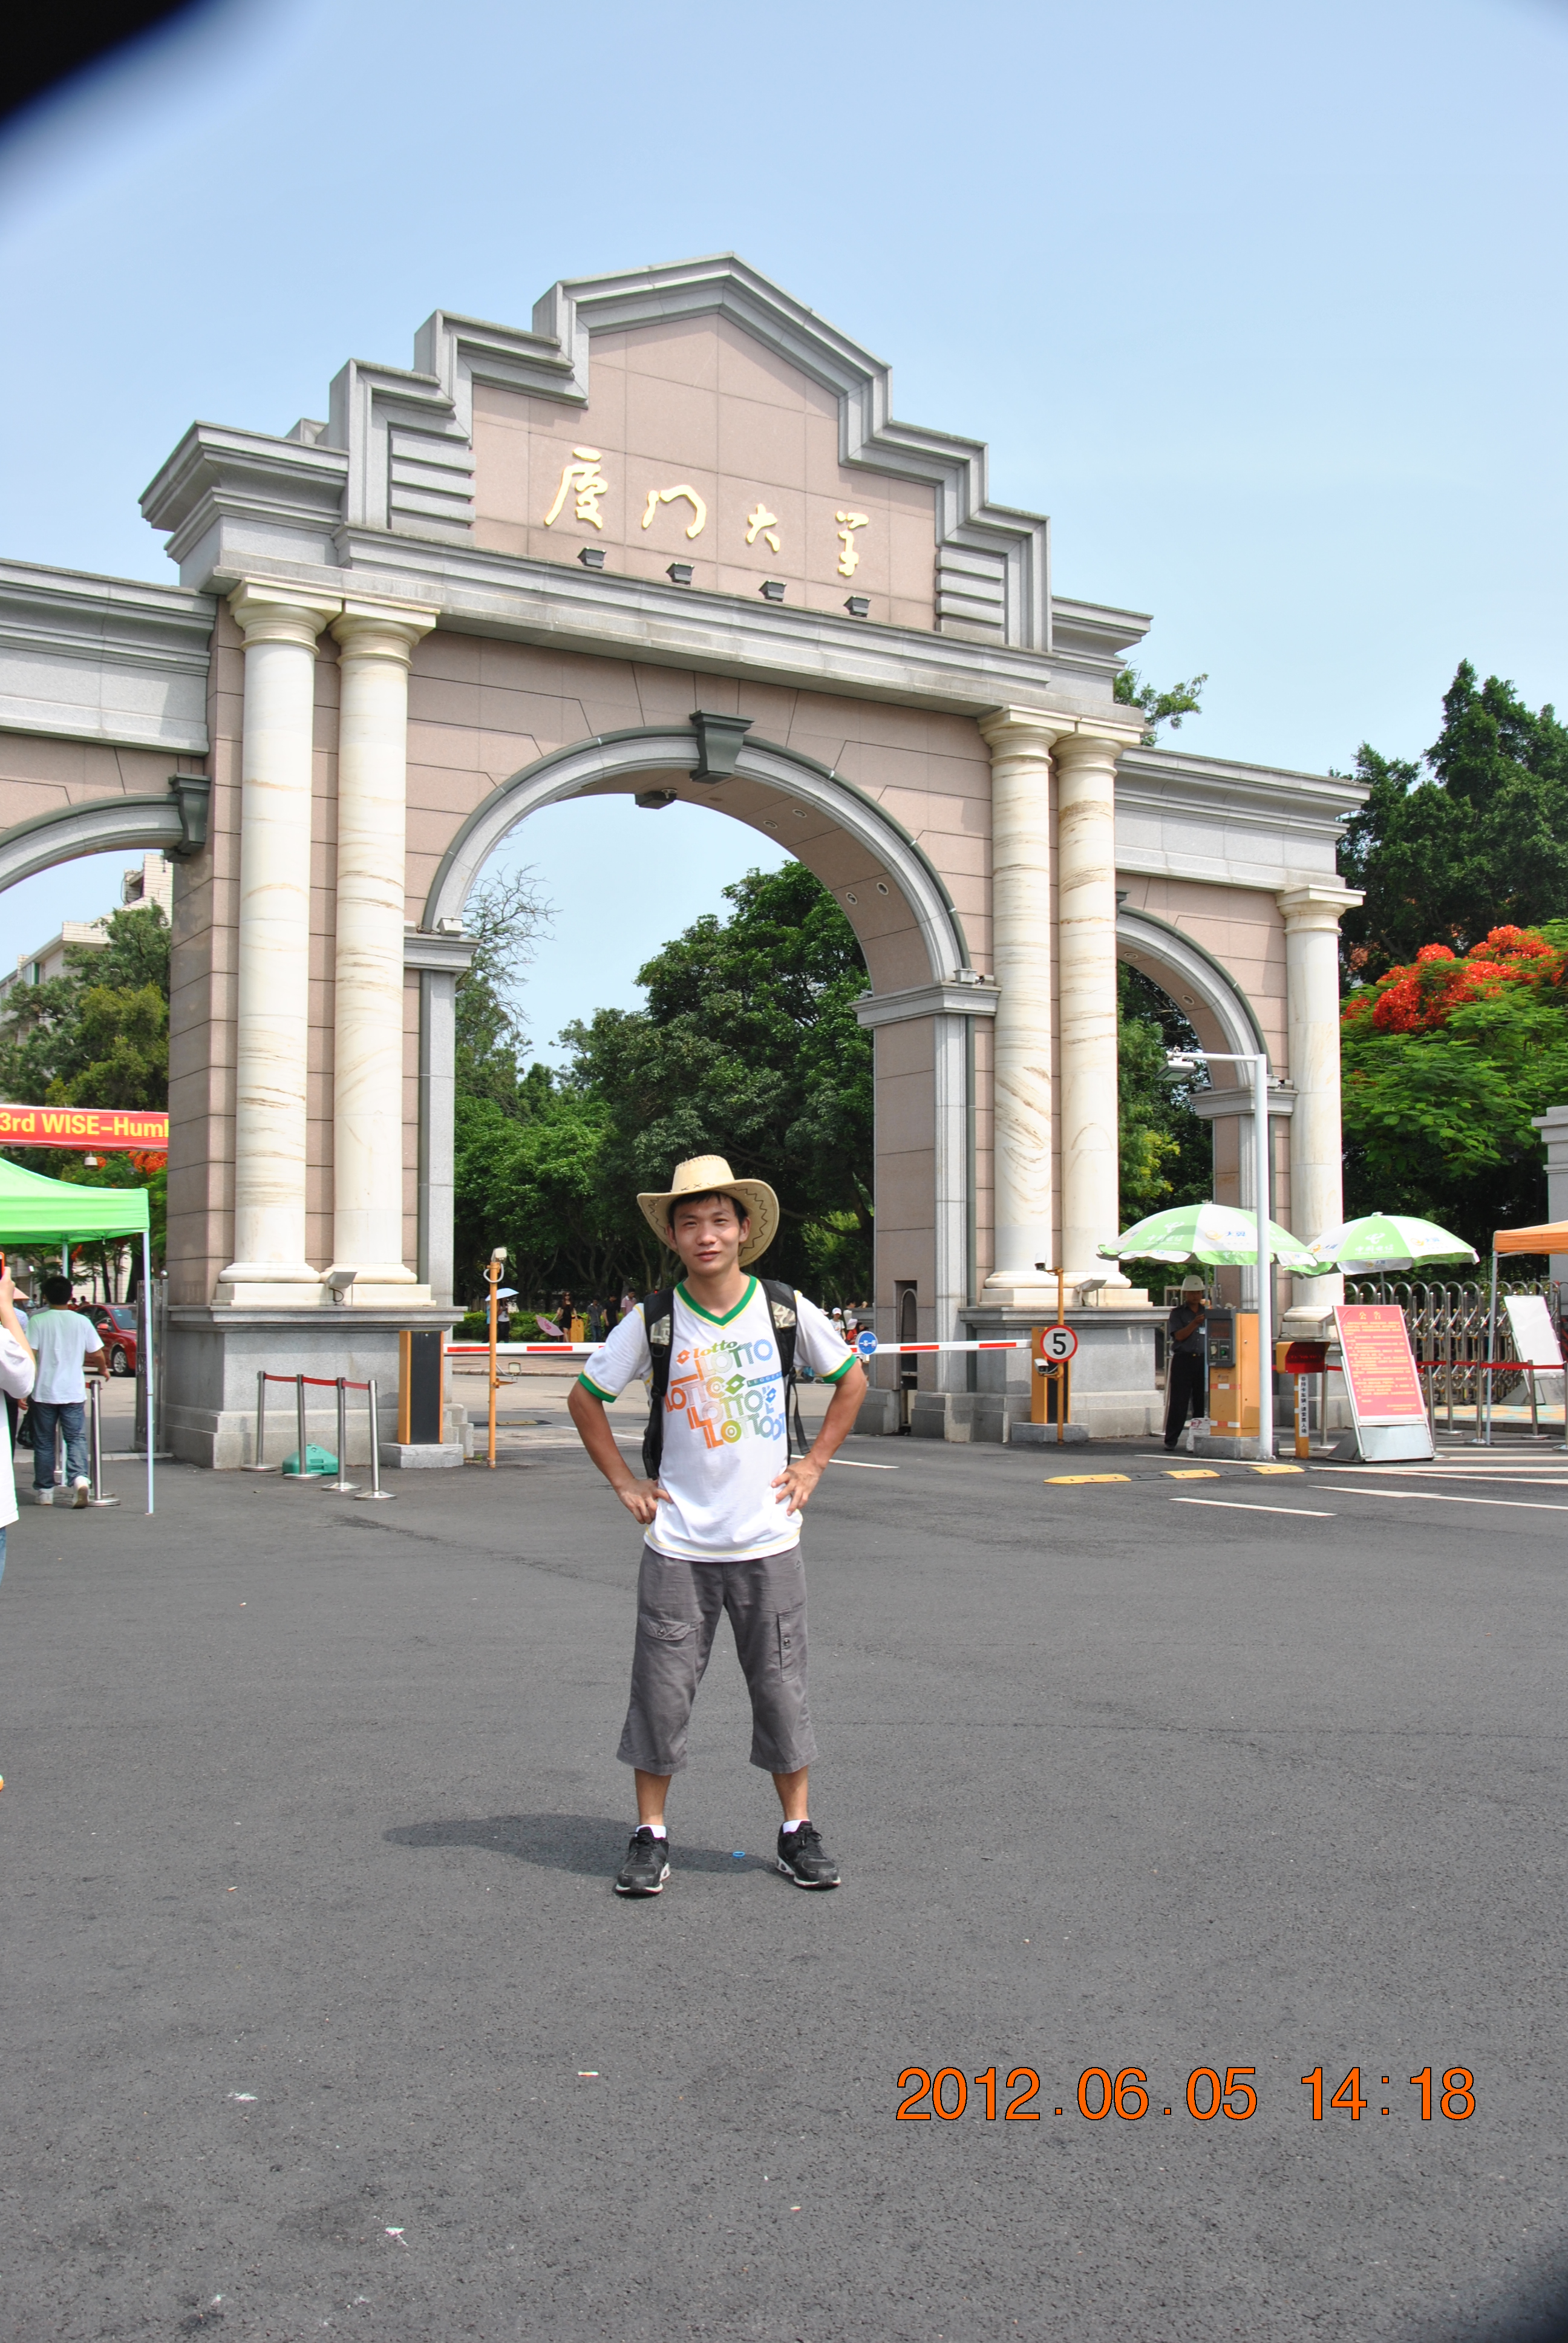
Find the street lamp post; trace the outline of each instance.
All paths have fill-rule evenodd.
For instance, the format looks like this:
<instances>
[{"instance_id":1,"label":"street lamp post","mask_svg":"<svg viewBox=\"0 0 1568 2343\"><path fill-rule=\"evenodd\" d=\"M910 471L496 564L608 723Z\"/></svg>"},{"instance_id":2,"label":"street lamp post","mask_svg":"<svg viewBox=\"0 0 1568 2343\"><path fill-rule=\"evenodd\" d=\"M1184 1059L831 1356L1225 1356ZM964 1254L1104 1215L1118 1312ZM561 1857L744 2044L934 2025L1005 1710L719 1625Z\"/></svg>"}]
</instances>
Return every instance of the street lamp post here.
<instances>
[{"instance_id":1,"label":"street lamp post","mask_svg":"<svg viewBox=\"0 0 1568 2343\"><path fill-rule=\"evenodd\" d=\"M1173 1071L1189 1071L1199 1063L1228 1062L1251 1068L1254 1116L1254 1176L1257 1237L1259 1363L1259 1460L1272 1461L1274 1455L1271 1263L1269 1242L1270 1141L1268 1120L1268 1059L1265 1053L1231 1053L1197 1049L1168 1053L1168 1063Z\"/></svg>"}]
</instances>

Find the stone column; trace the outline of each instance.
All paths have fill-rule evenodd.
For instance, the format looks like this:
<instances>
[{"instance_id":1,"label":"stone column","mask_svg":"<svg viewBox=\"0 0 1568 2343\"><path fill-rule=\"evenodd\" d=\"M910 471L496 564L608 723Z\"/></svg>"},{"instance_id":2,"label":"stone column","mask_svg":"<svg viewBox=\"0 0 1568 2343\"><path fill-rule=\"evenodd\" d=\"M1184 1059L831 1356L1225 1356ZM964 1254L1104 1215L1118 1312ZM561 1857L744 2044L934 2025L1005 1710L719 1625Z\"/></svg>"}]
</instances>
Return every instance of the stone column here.
<instances>
[{"instance_id":1,"label":"stone column","mask_svg":"<svg viewBox=\"0 0 1568 2343\"><path fill-rule=\"evenodd\" d=\"M403 1259L403 1097L407 679L413 645L436 624L434 610L350 598L331 628L340 646L341 695L337 776L335 995L333 1270L357 1272L351 1300L429 1299Z\"/></svg>"},{"instance_id":2,"label":"stone column","mask_svg":"<svg viewBox=\"0 0 1568 2343\"><path fill-rule=\"evenodd\" d=\"M1542 1132L1545 1146L1548 1197L1547 1220L1557 1225L1568 1220L1568 1105L1549 1108L1543 1115L1532 1118L1533 1126ZM1560 1283L1568 1283L1568 1255L1555 1254L1549 1258L1549 1278Z\"/></svg>"},{"instance_id":3,"label":"stone column","mask_svg":"<svg viewBox=\"0 0 1568 2343\"><path fill-rule=\"evenodd\" d=\"M451 920L437 934L420 931L404 936L404 968L419 970L421 1001L418 1071L417 1275L437 1308L453 1302L455 1160L455 996L457 980L471 962L476 943L461 935L459 921Z\"/></svg>"},{"instance_id":4,"label":"stone column","mask_svg":"<svg viewBox=\"0 0 1568 2343\"><path fill-rule=\"evenodd\" d=\"M1276 897L1285 925L1288 1069L1295 1101L1290 1130L1292 1233L1307 1242L1343 1219L1338 940L1339 919L1362 900L1361 895L1329 879L1288 889ZM1303 1311L1319 1319L1344 1297L1342 1277L1294 1280L1292 1316L1299 1326Z\"/></svg>"},{"instance_id":5,"label":"stone column","mask_svg":"<svg viewBox=\"0 0 1568 2343\"><path fill-rule=\"evenodd\" d=\"M1101 1262L1095 1247L1120 1232L1114 784L1118 758L1132 736L1085 727L1057 743L1060 1049L1058 1102L1062 1161L1061 1261L1069 1273L1106 1278L1108 1284L1124 1288L1128 1282L1113 1265Z\"/></svg>"},{"instance_id":6,"label":"stone column","mask_svg":"<svg viewBox=\"0 0 1568 2343\"><path fill-rule=\"evenodd\" d=\"M979 727L991 754L992 932L991 970L1000 986L994 1031L994 1265L984 1292L989 1301L1025 1306L1046 1299L1048 1288L1036 1264L1055 1262L1052 1225L1051 900L1049 779L1050 749L1073 719L1009 707L981 719Z\"/></svg>"},{"instance_id":7,"label":"stone column","mask_svg":"<svg viewBox=\"0 0 1568 2343\"><path fill-rule=\"evenodd\" d=\"M319 1274L306 1260L306 1233L313 722L317 637L342 603L282 584L246 580L228 598L245 640L237 1002L234 1262L219 1274L219 1301L318 1303L324 1297Z\"/></svg>"}]
</instances>

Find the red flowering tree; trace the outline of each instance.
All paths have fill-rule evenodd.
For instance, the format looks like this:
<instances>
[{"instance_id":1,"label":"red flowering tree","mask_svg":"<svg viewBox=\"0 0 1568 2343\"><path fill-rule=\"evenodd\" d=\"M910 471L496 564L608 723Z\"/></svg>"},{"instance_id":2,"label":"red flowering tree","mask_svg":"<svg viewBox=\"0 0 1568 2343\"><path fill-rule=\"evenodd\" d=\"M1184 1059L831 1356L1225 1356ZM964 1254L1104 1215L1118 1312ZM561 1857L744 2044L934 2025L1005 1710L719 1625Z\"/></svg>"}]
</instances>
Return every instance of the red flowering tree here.
<instances>
[{"instance_id":1,"label":"red flowering tree","mask_svg":"<svg viewBox=\"0 0 1568 2343\"><path fill-rule=\"evenodd\" d=\"M1410 1211L1440 1221L1484 1250L1493 1227L1545 1216L1543 1149L1531 1119L1553 1104L1568 1103L1568 921L1496 927L1462 956L1443 944L1428 944L1411 961L1352 992L1343 1006L1342 1030L1347 1212Z\"/></svg>"}]
</instances>

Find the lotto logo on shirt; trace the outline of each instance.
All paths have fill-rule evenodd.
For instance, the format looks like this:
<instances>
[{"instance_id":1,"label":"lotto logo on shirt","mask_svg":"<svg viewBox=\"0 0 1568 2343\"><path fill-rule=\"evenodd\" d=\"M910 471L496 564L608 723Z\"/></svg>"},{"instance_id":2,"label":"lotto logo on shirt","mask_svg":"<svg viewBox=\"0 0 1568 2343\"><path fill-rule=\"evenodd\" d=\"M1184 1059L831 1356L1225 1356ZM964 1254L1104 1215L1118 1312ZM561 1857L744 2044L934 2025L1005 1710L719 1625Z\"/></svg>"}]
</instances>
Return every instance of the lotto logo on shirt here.
<instances>
[{"instance_id":1,"label":"lotto logo on shirt","mask_svg":"<svg viewBox=\"0 0 1568 2343\"><path fill-rule=\"evenodd\" d=\"M676 1353L666 1403L671 1414L685 1413L693 1431L700 1432L709 1449L737 1443L749 1437L777 1441L786 1431L780 1406L780 1376L777 1363L769 1368L765 1363L776 1360L775 1345L766 1338L750 1342L718 1343L703 1349Z\"/></svg>"}]
</instances>

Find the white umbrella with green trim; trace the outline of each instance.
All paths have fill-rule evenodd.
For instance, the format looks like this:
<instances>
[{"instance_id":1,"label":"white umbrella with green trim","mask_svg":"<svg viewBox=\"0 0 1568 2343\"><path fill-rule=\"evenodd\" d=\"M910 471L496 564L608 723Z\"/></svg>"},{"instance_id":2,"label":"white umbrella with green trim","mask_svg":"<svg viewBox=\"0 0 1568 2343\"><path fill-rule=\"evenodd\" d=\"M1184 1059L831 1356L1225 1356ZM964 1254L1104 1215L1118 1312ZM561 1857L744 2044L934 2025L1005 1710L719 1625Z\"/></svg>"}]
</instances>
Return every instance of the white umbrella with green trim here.
<instances>
[{"instance_id":1,"label":"white umbrella with green trim","mask_svg":"<svg viewBox=\"0 0 1568 2343\"><path fill-rule=\"evenodd\" d=\"M1316 1265L1323 1271L1402 1272L1442 1263L1475 1264L1480 1258L1474 1249L1459 1237L1425 1220L1412 1216L1375 1213L1359 1218L1325 1231L1312 1242L1310 1251Z\"/></svg>"},{"instance_id":2,"label":"white umbrella with green trim","mask_svg":"<svg viewBox=\"0 0 1568 2343\"><path fill-rule=\"evenodd\" d=\"M1101 1243L1096 1250L1106 1259L1147 1259L1176 1263L1194 1261L1208 1265L1255 1265L1257 1254L1257 1226L1255 1215L1231 1206L1208 1202L1167 1209L1144 1219L1111 1243ZM1295 1274L1312 1274L1331 1266L1317 1260L1302 1242L1274 1222L1268 1222L1270 1257Z\"/></svg>"}]
</instances>

